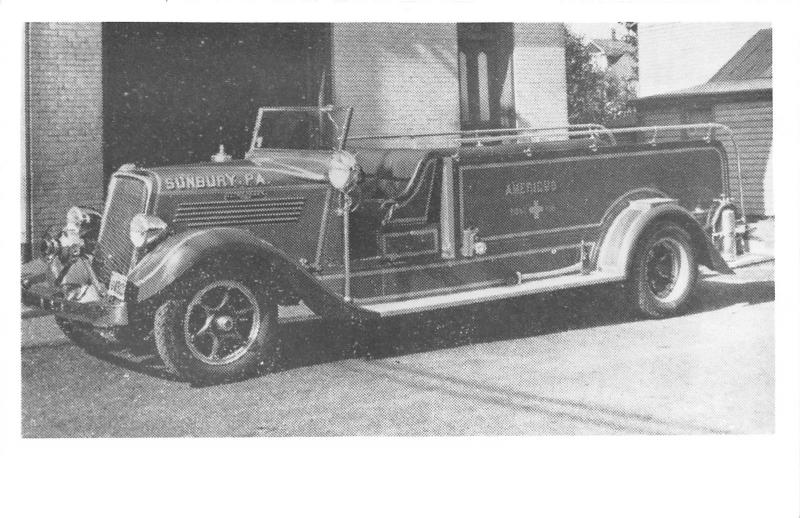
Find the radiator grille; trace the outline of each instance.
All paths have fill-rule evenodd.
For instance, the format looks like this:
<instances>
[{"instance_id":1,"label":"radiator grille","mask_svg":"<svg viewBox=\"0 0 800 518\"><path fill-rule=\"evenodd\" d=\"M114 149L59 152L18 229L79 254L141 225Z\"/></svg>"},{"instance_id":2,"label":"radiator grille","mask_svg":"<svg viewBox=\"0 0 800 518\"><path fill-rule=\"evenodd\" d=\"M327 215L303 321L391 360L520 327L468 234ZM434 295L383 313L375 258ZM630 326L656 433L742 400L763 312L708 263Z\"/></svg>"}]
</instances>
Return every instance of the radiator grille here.
<instances>
[{"instance_id":1,"label":"radiator grille","mask_svg":"<svg viewBox=\"0 0 800 518\"><path fill-rule=\"evenodd\" d=\"M133 257L134 249L129 237L129 227L131 219L137 214L145 212L147 204L147 187L144 181L134 178L122 176L114 177L107 201L107 210L103 219L97 249L95 256L97 277L101 282L107 283L113 270L126 275L129 270Z\"/></svg>"},{"instance_id":2,"label":"radiator grille","mask_svg":"<svg viewBox=\"0 0 800 518\"><path fill-rule=\"evenodd\" d=\"M245 200L225 200L181 203L176 211L174 222L184 224L190 227L223 226L243 226L252 225L290 223L298 221L305 205L305 199L297 197L285 198L261 198Z\"/></svg>"}]
</instances>

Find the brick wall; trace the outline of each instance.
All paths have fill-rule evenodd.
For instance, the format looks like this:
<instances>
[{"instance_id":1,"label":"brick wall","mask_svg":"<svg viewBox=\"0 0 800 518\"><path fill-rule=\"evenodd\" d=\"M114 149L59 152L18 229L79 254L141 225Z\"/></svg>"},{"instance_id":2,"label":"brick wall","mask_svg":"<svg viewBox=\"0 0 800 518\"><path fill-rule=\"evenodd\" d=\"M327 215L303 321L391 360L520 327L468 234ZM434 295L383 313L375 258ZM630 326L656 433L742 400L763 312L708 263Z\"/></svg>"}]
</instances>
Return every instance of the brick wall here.
<instances>
[{"instance_id":1,"label":"brick wall","mask_svg":"<svg viewBox=\"0 0 800 518\"><path fill-rule=\"evenodd\" d=\"M758 30L770 26L764 23L639 23L639 97L668 92L701 84L709 80Z\"/></svg>"},{"instance_id":2,"label":"brick wall","mask_svg":"<svg viewBox=\"0 0 800 518\"><path fill-rule=\"evenodd\" d=\"M514 93L518 127L553 127L567 125L567 107L565 53L564 48L565 30L563 24L514 24Z\"/></svg>"},{"instance_id":3,"label":"brick wall","mask_svg":"<svg viewBox=\"0 0 800 518\"><path fill-rule=\"evenodd\" d=\"M457 51L457 33L455 24L407 24L352 23L332 25L332 55L333 99L336 104L353 105L355 109L351 135L368 134L390 134L456 131L460 129ZM398 145L396 141L387 144Z\"/></svg>"},{"instance_id":4,"label":"brick wall","mask_svg":"<svg viewBox=\"0 0 800 518\"><path fill-rule=\"evenodd\" d=\"M72 205L80 204L101 208L103 195L102 139L102 106L101 25L97 23L31 23L28 34L28 94L29 204L31 231L27 239L35 243L49 224L63 225L66 210Z\"/></svg>"}]
</instances>

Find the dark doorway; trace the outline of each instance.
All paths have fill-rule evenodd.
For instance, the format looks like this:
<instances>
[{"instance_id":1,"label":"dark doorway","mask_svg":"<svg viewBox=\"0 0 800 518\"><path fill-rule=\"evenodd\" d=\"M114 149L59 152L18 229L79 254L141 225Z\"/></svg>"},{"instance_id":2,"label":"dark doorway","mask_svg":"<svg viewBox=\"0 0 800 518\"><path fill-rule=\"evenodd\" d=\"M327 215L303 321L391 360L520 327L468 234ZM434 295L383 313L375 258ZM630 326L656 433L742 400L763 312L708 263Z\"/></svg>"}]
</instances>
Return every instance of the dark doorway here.
<instances>
[{"instance_id":1,"label":"dark doorway","mask_svg":"<svg viewBox=\"0 0 800 518\"><path fill-rule=\"evenodd\" d=\"M461 127L465 130L515 127L515 119L513 83L513 23L466 23L458 25L459 71L461 111Z\"/></svg>"},{"instance_id":2,"label":"dark doorway","mask_svg":"<svg viewBox=\"0 0 800 518\"><path fill-rule=\"evenodd\" d=\"M192 23L104 23L103 28L104 161L106 177L121 165L130 162L146 166L204 161L224 143L227 152L238 159L247 150L258 107L270 105L316 105L322 70L329 67L329 24L214 24Z\"/></svg>"}]
</instances>

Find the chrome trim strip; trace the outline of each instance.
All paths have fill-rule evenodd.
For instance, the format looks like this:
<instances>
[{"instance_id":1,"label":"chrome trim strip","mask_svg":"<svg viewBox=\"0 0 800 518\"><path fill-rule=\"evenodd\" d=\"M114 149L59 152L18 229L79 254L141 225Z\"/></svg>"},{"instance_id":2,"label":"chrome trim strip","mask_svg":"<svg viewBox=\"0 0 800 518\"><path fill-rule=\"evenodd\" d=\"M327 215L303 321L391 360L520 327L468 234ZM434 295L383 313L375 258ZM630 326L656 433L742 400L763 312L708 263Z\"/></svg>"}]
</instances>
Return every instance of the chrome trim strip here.
<instances>
[{"instance_id":1,"label":"chrome trim strip","mask_svg":"<svg viewBox=\"0 0 800 518\"><path fill-rule=\"evenodd\" d=\"M624 279L625 275L613 275L597 272L587 275L575 274L546 279L527 282L512 286L505 286L491 287L478 290L470 290L453 294L439 295L406 301L382 303L362 306L366 310L374 312L384 316L391 316L485 302L539 293L549 292L592 285L616 282Z\"/></svg>"},{"instance_id":2,"label":"chrome trim strip","mask_svg":"<svg viewBox=\"0 0 800 518\"><path fill-rule=\"evenodd\" d=\"M454 201L454 194L453 161L451 157L446 157L443 161L441 189L440 204L440 220L441 254L443 259L454 259L456 254L455 247L455 224Z\"/></svg>"},{"instance_id":3,"label":"chrome trim strip","mask_svg":"<svg viewBox=\"0 0 800 518\"><path fill-rule=\"evenodd\" d=\"M406 298L410 295L428 295L448 293L456 293L473 289L501 285L505 284L503 280L493 280L489 281L483 281L461 285L444 287L403 293L397 294L373 297L352 299L359 304L374 304L384 302L394 302Z\"/></svg>"},{"instance_id":4,"label":"chrome trim strip","mask_svg":"<svg viewBox=\"0 0 800 518\"><path fill-rule=\"evenodd\" d=\"M577 230L586 230L600 227L602 223L591 223L593 224L571 226L567 227L556 227L549 229L543 229L539 230L522 232L505 234L486 237L481 239L483 241L489 242L493 241L532 236L536 235L547 234Z\"/></svg>"},{"instance_id":5,"label":"chrome trim strip","mask_svg":"<svg viewBox=\"0 0 800 518\"><path fill-rule=\"evenodd\" d=\"M316 253L315 264L317 268L321 267L322 256L324 243L330 208L330 202L333 191L332 188L327 188L321 220L318 240Z\"/></svg>"},{"instance_id":6,"label":"chrome trim strip","mask_svg":"<svg viewBox=\"0 0 800 518\"><path fill-rule=\"evenodd\" d=\"M417 270L417 271L468 264L528 255L535 255L549 253L556 251L575 249L579 249L581 245L577 244L559 245L544 248L527 250L500 254L479 256L475 257L436 263L407 266L401 266L394 268L387 268L352 272L350 277L363 277L378 274L404 272ZM323 280L342 278L342 273L321 275L316 278Z\"/></svg>"},{"instance_id":7,"label":"chrome trim strip","mask_svg":"<svg viewBox=\"0 0 800 518\"><path fill-rule=\"evenodd\" d=\"M690 149L715 151L721 158L721 154L717 148L713 147L688 147L676 149L663 149L633 152L623 153L605 153L592 155L546 159L528 160L512 162L476 164L469 164L460 168L466 170L507 167L512 166L538 164L545 164L565 162L572 162L592 160L602 160L618 156L623 156L627 157L660 154L668 154L683 153Z\"/></svg>"},{"instance_id":8,"label":"chrome trim strip","mask_svg":"<svg viewBox=\"0 0 800 518\"><path fill-rule=\"evenodd\" d=\"M611 203L605 212L602 218L601 217L601 222L605 222L609 216L611 212L611 210L627 197L640 192L645 193L655 193L664 198L670 198L667 194L660 190L655 188L650 188L644 187L631 190L626 192L621 195Z\"/></svg>"}]
</instances>

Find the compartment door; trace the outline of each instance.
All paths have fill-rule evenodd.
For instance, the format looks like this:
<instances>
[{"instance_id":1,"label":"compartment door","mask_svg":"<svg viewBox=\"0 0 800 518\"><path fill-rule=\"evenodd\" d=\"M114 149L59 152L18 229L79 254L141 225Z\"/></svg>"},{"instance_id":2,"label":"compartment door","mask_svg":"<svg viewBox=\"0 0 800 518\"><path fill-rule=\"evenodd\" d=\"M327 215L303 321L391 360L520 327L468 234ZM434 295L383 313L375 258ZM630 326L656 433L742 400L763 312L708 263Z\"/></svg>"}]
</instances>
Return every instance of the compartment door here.
<instances>
[{"instance_id":1,"label":"compartment door","mask_svg":"<svg viewBox=\"0 0 800 518\"><path fill-rule=\"evenodd\" d=\"M464 232L473 229L476 233L476 241L486 243L486 255L495 255L506 258L519 258L516 262L522 271L540 272L562 268L579 263L581 243L590 244L595 231L599 228L601 222L592 220L588 206L591 202L590 179L599 177L593 169L598 165L597 159L530 160L503 163L465 164L459 168L460 183L461 227Z\"/></svg>"}]
</instances>

